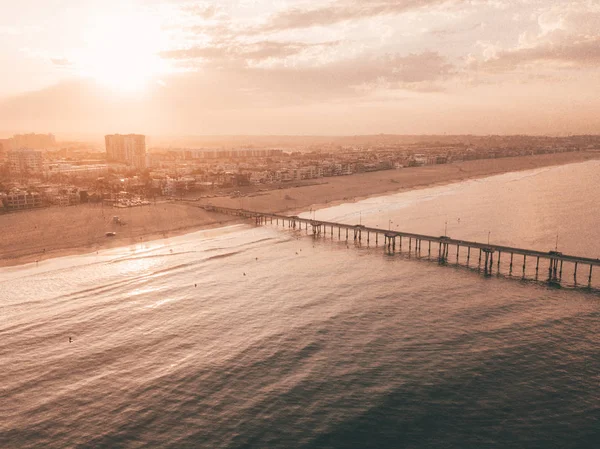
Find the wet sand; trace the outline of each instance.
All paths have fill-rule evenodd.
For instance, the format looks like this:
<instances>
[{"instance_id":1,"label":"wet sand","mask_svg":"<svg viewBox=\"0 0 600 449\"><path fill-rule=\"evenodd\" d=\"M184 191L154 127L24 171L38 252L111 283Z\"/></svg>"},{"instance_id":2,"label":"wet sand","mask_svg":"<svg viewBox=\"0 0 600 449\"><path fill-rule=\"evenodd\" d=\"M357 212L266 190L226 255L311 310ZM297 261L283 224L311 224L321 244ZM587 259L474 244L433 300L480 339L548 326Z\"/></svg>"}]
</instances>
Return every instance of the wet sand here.
<instances>
[{"instance_id":1,"label":"wet sand","mask_svg":"<svg viewBox=\"0 0 600 449\"><path fill-rule=\"evenodd\" d=\"M231 217L212 214L187 203L159 202L151 205L129 208L116 208L99 204L84 204L67 207L53 207L12 213L0 216L0 224L2 231L0 238L0 267L38 261L52 257L96 251L100 249L127 245L177 235L197 229L219 226L226 221L231 221ZM126 224L122 225L113 223L113 216L118 216ZM105 232L116 232L115 237L107 237Z\"/></svg>"},{"instance_id":2,"label":"wet sand","mask_svg":"<svg viewBox=\"0 0 600 449\"><path fill-rule=\"evenodd\" d=\"M298 211L324 207L333 203L349 202L364 198L508 172L578 162L600 158L600 152L578 152L524 157L482 160L442 165L383 171L321 179L319 185L310 185L270 190L256 195L237 198L222 197L196 202L161 202L146 206L124 209L119 209L97 204L89 204L67 207L55 207L0 215L0 266L16 265L64 255L87 253L103 248L127 245L181 234L201 229L235 222L236 218L206 212L196 206L209 202L216 205L273 212ZM112 222L115 214L127 223L122 226ZM116 237L106 237L105 232L116 232Z\"/></svg>"}]
</instances>

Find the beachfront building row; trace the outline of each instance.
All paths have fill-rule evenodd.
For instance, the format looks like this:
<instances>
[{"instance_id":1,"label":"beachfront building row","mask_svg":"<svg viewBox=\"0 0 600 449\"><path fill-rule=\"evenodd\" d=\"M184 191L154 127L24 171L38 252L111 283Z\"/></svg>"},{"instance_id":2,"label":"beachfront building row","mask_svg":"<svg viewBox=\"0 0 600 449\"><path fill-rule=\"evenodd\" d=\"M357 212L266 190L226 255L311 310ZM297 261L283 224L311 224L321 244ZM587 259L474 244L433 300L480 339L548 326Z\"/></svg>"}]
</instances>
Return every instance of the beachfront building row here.
<instances>
[{"instance_id":1,"label":"beachfront building row","mask_svg":"<svg viewBox=\"0 0 600 449\"><path fill-rule=\"evenodd\" d=\"M138 169L144 169L148 166L147 161L145 136L134 134L125 135L115 134L115 135L105 135L105 143L107 158L108 162L118 162L127 164Z\"/></svg>"},{"instance_id":2,"label":"beachfront building row","mask_svg":"<svg viewBox=\"0 0 600 449\"><path fill-rule=\"evenodd\" d=\"M187 149L183 150L183 155L186 160L199 159L226 159L249 158L262 158L282 156L284 151L280 149L259 149L251 148L245 149Z\"/></svg>"},{"instance_id":3,"label":"beachfront building row","mask_svg":"<svg viewBox=\"0 0 600 449\"><path fill-rule=\"evenodd\" d=\"M163 196L175 196L177 193L190 191L194 189L196 184L196 178L189 176L185 177L175 178L167 177L165 180L155 179L152 180L152 188L159 188Z\"/></svg>"},{"instance_id":4,"label":"beachfront building row","mask_svg":"<svg viewBox=\"0 0 600 449\"><path fill-rule=\"evenodd\" d=\"M0 201L5 209L10 211L34 208L43 206L42 196L36 192L30 192L23 190L14 190L0 196Z\"/></svg>"},{"instance_id":5,"label":"beachfront building row","mask_svg":"<svg viewBox=\"0 0 600 449\"><path fill-rule=\"evenodd\" d=\"M24 188L13 188L5 193L0 193L0 209L4 209L4 211L11 211L29 209L52 205L63 206L70 206L78 204L81 202L87 202L89 197L88 191L74 186L56 185L37 185L34 191Z\"/></svg>"},{"instance_id":6,"label":"beachfront building row","mask_svg":"<svg viewBox=\"0 0 600 449\"><path fill-rule=\"evenodd\" d=\"M108 164L88 164L78 165L62 161L58 161L53 163L48 163L44 172L47 176L58 175L78 176L90 178L105 175L108 171L109 167Z\"/></svg>"},{"instance_id":7,"label":"beachfront building row","mask_svg":"<svg viewBox=\"0 0 600 449\"><path fill-rule=\"evenodd\" d=\"M275 170L272 175L272 181L279 182L295 181L320 178L324 177L349 175L354 173L355 171L353 164L348 163L344 164L340 163L326 163L318 165L311 165L287 169Z\"/></svg>"}]
</instances>

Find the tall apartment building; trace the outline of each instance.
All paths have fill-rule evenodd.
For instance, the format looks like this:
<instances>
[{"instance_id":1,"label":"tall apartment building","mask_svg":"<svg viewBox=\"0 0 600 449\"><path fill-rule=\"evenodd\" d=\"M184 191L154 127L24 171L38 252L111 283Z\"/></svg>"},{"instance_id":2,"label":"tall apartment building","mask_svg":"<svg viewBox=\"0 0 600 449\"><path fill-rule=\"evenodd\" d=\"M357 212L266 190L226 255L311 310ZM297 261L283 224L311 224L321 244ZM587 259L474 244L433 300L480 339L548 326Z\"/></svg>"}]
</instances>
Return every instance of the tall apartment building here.
<instances>
[{"instance_id":1,"label":"tall apartment building","mask_svg":"<svg viewBox=\"0 0 600 449\"><path fill-rule=\"evenodd\" d=\"M52 148L56 146L56 140L54 134L38 134L32 133L30 134L20 134L14 135L12 139L13 143L13 147L17 149L45 149Z\"/></svg>"},{"instance_id":2,"label":"tall apartment building","mask_svg":"<svg viewBox=\"0 0 600 449\"><path fill-rule=\"evenodd\" d=\"M140 169L146 168L146 153L145 136L133 134L125 135L115 134L117 135L105 135L105 142L108 162L120 162L128 164Z\"/></svg>"},{"instance_id":3,"label":"tall apartment building","mask_svg":"<svg viewBox=\"0 0 600 449\"><path fill-rule=\"evenodd\" d=\"M41 151L31 150L26 150L25 149L8 152L9 171L14 174L39 173L43 170L43 160Z\"/></svg>"},{"instance_id":4,"label":"tall apartment building","mask_svg":"<svg viewBox=\"0 0 600 449\"><path fill-rule=\"evenodd\" d=\"M12 150L13 148L13 140L11 139L0 139L0 152L4 152L5 153Z\"/></svg>"}]
</instances>

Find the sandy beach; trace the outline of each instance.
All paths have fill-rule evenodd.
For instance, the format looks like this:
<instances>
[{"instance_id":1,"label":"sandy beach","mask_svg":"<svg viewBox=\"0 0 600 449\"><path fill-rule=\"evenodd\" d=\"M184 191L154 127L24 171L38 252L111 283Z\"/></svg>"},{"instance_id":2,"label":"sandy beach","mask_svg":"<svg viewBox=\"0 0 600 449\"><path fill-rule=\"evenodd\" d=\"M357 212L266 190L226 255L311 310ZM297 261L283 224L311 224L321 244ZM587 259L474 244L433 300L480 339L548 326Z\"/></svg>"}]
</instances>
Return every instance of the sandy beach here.
<instances>
[{"instance_id":1,"label":"sandy beach","mask_svg":"<svg viewBox=\"0 0 600 449\"><path fill-rule=\"evenodd\" d=\"M97 204L84 204L65 208L55 207L0 215L0 266L11 266L64 255L92 252L102 248L121 246L157 239L234 222L232 217L209 213L197 207L209 200L204 200L197 202L159 202L147 206L124 209L117 209ZM600 158L600 152L577 152L512 158L482 160L440 165L374 172L331 178L323 178L318 185L313 184L281 188L237 198L224 197L210 198L210 204L273 212L297 211L327 206L333 203L350 202L358 199L504 173L579 162ZM112 223L115 215L121 218L125 225ZM105 232L116 232L115 237L106 237Z\"/></svg>"}]
</instances>

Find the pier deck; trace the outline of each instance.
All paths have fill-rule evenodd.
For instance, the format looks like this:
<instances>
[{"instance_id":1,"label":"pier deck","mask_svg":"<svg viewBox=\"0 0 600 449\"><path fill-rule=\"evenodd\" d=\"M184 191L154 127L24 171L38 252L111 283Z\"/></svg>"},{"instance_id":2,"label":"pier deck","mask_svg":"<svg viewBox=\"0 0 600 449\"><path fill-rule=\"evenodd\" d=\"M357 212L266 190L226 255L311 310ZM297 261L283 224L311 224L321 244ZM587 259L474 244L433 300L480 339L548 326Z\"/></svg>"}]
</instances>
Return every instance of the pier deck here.
<instances>
[{"instance_id":1,"label":"pier deck","mask_svg":"<svg viewBox=\"0 0 600 449\"><path fill-rule=\"evenodd\" d=\"M433 256L441 263L450 262L450 248L457 264L466 262L467 267L470 263L472 250L478 251L478 266L481 267L483 261L483 272L488 275L499 272L507 263L501 264L502 254L509 259L508 274L512 276L516 266L515 255L520 256L522 278L526 278L528 257L535 265L535 281L541 278L540 272L548 272L547 281L554 284L561 284L564 272L564 263L570 264L574 285L578 285L577 276L581 269L585 269L583 276L587 282L587 287L592 288L593 268L600 266L600 259L596 259L563 254L556 251L547 252L493 244L487 244L465 240L453 239L447 236L432 236L414 233L333 222L269 213L207 205L202 207L208 211L254 219L257 225L275 223L295 229L310 229L314 236L330 234L332 238L337 234L338 239L352 240L362 243L363 237L369 245L373 236L377 247L382 237L384 247L395 253L397 245L401 252L404 239L408 239L408 253L419 255L425 250L431 258L433 245ZM424 241L427 249L421 248ZM461 248L463 251L461 260Z\"/></svg>"}]
</instances>

